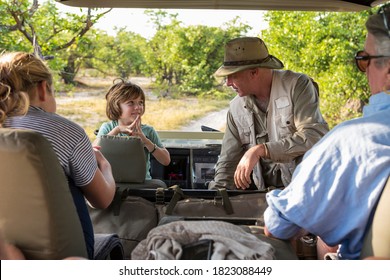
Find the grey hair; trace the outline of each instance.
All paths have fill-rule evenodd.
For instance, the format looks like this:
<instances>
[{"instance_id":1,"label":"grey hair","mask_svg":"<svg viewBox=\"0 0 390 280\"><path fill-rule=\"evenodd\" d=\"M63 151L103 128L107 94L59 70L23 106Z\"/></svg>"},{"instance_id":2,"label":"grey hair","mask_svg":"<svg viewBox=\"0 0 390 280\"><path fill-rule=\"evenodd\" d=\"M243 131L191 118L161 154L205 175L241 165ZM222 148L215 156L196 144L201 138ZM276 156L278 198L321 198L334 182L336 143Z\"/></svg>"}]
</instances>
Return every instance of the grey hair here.
<instances>
[{"instance_id":1,"label":"grey hair","mask_svg":"<svg viewBox=\"0 0 390 280\"><path fill-rule=\"evenodd\" d=\"M384 9L383 14L375 14L369 17L366 23L366 28L368 32L374 36L375 49L376 49L378 55L390 56L390 36L389 31L386 27L384 23L384 17L385 15L389 20L390 16L390 9ZM389 62L390 58L385 58L381 59L377 59L375 62L377 66L381 67L385 66Z\"/></svg>"}]
</instances>

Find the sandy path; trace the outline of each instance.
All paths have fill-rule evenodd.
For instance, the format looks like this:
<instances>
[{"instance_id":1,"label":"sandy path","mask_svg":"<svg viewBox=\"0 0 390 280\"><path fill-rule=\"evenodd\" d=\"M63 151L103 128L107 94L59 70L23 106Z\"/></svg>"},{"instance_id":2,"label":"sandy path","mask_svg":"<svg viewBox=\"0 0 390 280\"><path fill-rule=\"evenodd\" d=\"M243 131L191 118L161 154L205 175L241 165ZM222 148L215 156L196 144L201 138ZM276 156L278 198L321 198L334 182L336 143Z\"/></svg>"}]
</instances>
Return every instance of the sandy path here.
<instances>
[{"instance_id":1,"label":"sandy path","mask_svg":"<svg viewBox=\"0 0 390 280\"><path fill-rule=\"evenodd\" d=\"M226 121L226 117L228 109L228 108L212 113L211 113L197 120L194 120L185 126L184 126L180 129L183 131L201 131L201 126L203 125L218 130L225 131Z\"/></svg>"}]
</instances>

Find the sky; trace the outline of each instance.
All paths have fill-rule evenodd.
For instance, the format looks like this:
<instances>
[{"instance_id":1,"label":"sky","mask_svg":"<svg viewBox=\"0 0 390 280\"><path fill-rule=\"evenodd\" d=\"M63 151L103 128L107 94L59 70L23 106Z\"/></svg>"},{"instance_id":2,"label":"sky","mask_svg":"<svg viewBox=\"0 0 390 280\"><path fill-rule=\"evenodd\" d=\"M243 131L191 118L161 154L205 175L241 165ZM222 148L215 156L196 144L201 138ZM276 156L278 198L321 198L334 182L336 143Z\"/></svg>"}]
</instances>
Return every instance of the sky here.
<instances>
[{"instance_id":1,"label":"sky","mask_svg":"<svg viewBox=\"0 0 390 280\"><path fill-rule=\"evenodd\" d=\"M252 27L252 30L248 31L247 36L257 36L262 28L263 29L267 26L262 19L263 11L225 10L179 10L169 9L165 10L170 14L178 14L178 20L182 22L184 26L193 25L202 25L219 27L223 27L223 24L239 16L242 22ZM155 32L152 23L149 22L149 17L144 14L145 9L122 9L118 8L113 10L100 19L98 23L94 25L97 28L107 31L110 35L114 35L113 27L126 27L128 31L132 31L141 35L146 38L152 38ZM60 11L67 12L78 13L80 12L80 8L71 7L60 4L56 4Z\"/></svg>"}]
</instances>

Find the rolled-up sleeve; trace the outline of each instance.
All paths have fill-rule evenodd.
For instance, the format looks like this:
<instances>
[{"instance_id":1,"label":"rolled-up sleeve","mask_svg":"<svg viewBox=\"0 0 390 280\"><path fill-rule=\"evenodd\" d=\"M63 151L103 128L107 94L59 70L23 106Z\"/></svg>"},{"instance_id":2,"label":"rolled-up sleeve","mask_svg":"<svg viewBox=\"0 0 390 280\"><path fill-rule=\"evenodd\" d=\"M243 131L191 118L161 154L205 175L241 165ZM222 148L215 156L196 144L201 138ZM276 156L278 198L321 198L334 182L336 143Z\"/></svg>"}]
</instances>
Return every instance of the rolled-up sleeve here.
<instances>
[{"instance_id":1,"label":"rolled-up sleeve","mask_svg":"<svg viewBox=\"0 0 390 280\"><path fill-rule=\"evenodd\" d=\"M266 194L267 204L268 202L268 207L264 213L264 220L268 230L275 237L281 239L288 239L294 236L301 228L285 218L282 213L279 209L282 209L286 207L287 201L279 198L279 194L281 193L281 190L275 190Z\"/></svg>"}]
</instances>

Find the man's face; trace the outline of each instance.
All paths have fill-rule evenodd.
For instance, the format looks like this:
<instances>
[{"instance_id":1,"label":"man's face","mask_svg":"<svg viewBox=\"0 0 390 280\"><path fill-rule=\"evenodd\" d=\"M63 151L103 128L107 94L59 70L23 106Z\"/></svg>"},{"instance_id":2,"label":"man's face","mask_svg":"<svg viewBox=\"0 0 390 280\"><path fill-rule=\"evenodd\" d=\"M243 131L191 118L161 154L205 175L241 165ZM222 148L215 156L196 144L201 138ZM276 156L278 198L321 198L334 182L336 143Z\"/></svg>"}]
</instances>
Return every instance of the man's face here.
<instances>
[{"instance_id":1,"label":"man's face","mask_svg":"<svg viewBox=\"0 0 390 280\"><path fill-rule=\"evenodd\" d=\"M390 76L389 72L390 70L389 63L384 66L379 65L377 59L372 59L369 64L367 68L366 73L371 92L371 94L375 94L383 91L390 88L390 81L389 83ZM372 34L368 33L365 44L365 50L368 54L372 56L379 55L384 55L386 54L381 54L376 51L374 43L374 38Z\"/></svg>"},{"instance_id":2,"label":"man's face","mask_svg":"<svg viewBox=\"0 0 390 280\"><path fill-rule=\"evenodd\" d=\"M241 97L246 96L250 94L250 87L252 83L251 82L250 71L252 71L252 69L247 69L227 76L226 83L226 85L230 87L234 90L235 90L237 94Z\"/></svg>"}]
</instances>

